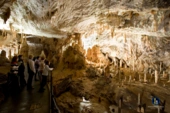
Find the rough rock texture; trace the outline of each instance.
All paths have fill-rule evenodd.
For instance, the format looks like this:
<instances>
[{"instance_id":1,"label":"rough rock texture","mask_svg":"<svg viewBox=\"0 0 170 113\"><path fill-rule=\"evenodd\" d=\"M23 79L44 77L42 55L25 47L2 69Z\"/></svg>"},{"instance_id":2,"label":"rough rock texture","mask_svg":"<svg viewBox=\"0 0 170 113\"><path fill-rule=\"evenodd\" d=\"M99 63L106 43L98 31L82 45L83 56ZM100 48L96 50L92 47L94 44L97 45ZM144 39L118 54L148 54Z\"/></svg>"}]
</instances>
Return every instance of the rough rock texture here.
<instances>
[{"instance_id":1,"label":"rough rock texture","mask_svg":"<svg viewBox=\"0 0 170 113\"><path fill-rule=\"evenodd\" d=\"M65 36L66 33L71 32L83 32L81 33L87 32L88 28L95 29L99 25L107 25L111 27L116 30L121 31L133 32L140 31L139 35L140 34L145 34L147 33L153 35L156 33L151 33L148 31L159 31L158 34L162 35L162 33L168 34L169 28L168 29L169 17L169 6L170 2L167 0L108 0L69 0L66 2L62 0L36 0L38 1L32 0L27 0L23 2L22 0L10 0L6 1L2 0L4 1L0 3L2 6L0 11L2 14L8 12L7 9L12 2L12 6L10 8L10 17L7 22L7 24L1 27L9 26L7 27L10 28L9 24L14 27L19 32L24 32L30 34L40 35L45 36L49 36L53 37L58 35Z\"/></svg>"},{"instance_id":2,"label":"rough rock texture","mask_svg":"<svg viewBox=\"0 0 170 113\"><path fill-rule=\"evenodd\" d=\"M125 60L127 64L132 68L140 68L137 70L142 70L142 66L143 62L150 64L157 65L154 61L163 62L167 67L170 63L166 62L169 51L168 47L169 43L169 38L170 34L169 29L170 14L169 7L170 2L167 0L152 0L148 1L144 0L85 0L69 0L66 2L62 0L50 0L46 1L42 0L32 0L23 2L22 0L15 1L16 0L3 1L0 3L2 7L0 12L4 15L8 10L9 4L12 4L10 8L10 16L5 25L1 21L2 29L8 29L14 34L17 32L35 35L57 38L65 37L66 38L70 38L68 34L81 33L82 42L86 51L91 48L95 45L99 47L104 54L108 53L111 58L117 57L122 60ZM148 69L148 66L143 67ZM2 19L6 21L4 17ZM35 48L36 46L31 45ZM140 67L136 66L139 64ZM7 38L9 37L7 34Z\"/></svg>"},{"instance_id":3,"label":"rough rock texture","mask_svg":"<svg viewBox=\"0 0 170 113\"><path fill-rule=\"evenodd\" d=\"M62 80L72 74L72 81L68 86L68 90L59 92L60 96L57 97L57 99L59 106L65 113L68 112L76 113L80 112L84 113L99 112L109 112L109 107L118 107L118 99L122 96L124 97L122 112L132 113L136 111L136 99L138 93L143 93L143 103L150 105L151 96L153 92L163 100L169 97L170 92L169 91L168 75L170 74L170 64L169 60L170 50L170 0L66 0L1 0L0 3L0 50L5 50L6 54L9 59L15 54L23 54L25 58L30 54L36 56L40 55L43 51L48 60L50 60L55 68L54 73L54 86L59 85L63 88ZM80 96L83 96L91 101L93 108L90 103L86 106L80 106L84 105ZM148 113L156 111L147 108ZM168 107L165 112L170 112ZM167 100L167 107L169 104L169 100ZM61 84L57 84L60 79ZM158 78L158 83L155 79ZM73 98L71 99L65 97L67 97ZM155 83L158 85L153 85Z\"/></svg>"}]
</instances>

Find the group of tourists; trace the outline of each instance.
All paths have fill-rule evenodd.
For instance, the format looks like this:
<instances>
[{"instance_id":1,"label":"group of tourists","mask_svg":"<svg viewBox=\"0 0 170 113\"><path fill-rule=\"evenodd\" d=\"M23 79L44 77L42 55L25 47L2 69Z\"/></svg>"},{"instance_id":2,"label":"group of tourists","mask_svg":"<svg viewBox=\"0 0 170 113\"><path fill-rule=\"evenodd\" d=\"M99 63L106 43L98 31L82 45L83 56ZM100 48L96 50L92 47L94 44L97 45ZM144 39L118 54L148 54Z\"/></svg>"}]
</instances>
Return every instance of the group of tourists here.
<instances>
[{"instance_id":1,"label":"group of tourists","mask_svg":"<svg viewBox=\"0 0 170 113\"><path fill-rule=\"evenodd\" d=\"M26 70L24 63L22 54L18 56L14 56L12 59L11 64L11 69L9 75L9 77L12 88L15 92L19 91L25 87L26 86L27 86L27 90L31 90L34 89L32 82L34 77L35 81L40 81L40 87L39 92L44 92L45 88L43 87L45 86L47 82L47 79L49 72L50 71L54 69L49 67L50 63L47 59L46 61L44 56L38 57L40 56L36 57L33 58L33 55L29 55L26 63L28 75L27 83L25 79L25 68Z\"/></svg>"}]
</instances>

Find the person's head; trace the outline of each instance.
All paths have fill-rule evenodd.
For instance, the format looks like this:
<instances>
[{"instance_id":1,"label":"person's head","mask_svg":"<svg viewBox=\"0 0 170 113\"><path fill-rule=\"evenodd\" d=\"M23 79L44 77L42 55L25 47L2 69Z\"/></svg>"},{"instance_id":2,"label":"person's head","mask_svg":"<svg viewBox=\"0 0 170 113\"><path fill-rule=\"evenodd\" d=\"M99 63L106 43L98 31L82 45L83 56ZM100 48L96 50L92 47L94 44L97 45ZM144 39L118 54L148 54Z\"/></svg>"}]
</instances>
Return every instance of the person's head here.
<instances>
[{"instance_id":1,"label":"person's head","mask_svg":"<svg viewBox=\"0 0 170 113\"><path fill-rule=\"evenodd\" d=\"M18 58L18 60L22 60L23 59L22 55L19 55Z\"/></svg>"},{"instance_id":2,"label":"person's head","mask_svg":"<svg viewBox=\"0 0 170 113\"><path fill-rule=\"evenodd\" d=\"M11 63L17 62L18 61L18 57L16 56L15 55L12 59Z\"/></svg>"},{"instance_id":3,"label":"person's head","mask_svg":"<svg viewBox=\"0 0 170 113\"><path fill-rule=\"evenodd\" d=\"M33 59L33 55L29 55L28 57L29 59Z\"/></svg>"},{"instance_id":4,"label":"person's head","mask_svg":"<svg viewBox=\"0 0 170 113\"><path fill-rule=\"evenodd\" d=\"M45 62L46 65L49 65L50 63L47 59Z\"/></svg>"},{"instance_id":5,"label":"person's head","mask_svg":"<svg viewBox=\"0 0 170 113\"><path fill-rule=\"evenodd\" d=\"M37 60L36 59L36 57L33 57L33 61Z\"/></svg>"},{"instance_id":6,"label":"person's head","mask_svg":"<svg viewBox=\"0 0 170 113\"><path fill-rule=\"evenodd\" d=\"M40 57L38 55L36 59L39 60Z\"/></svg>"}]
</instances>

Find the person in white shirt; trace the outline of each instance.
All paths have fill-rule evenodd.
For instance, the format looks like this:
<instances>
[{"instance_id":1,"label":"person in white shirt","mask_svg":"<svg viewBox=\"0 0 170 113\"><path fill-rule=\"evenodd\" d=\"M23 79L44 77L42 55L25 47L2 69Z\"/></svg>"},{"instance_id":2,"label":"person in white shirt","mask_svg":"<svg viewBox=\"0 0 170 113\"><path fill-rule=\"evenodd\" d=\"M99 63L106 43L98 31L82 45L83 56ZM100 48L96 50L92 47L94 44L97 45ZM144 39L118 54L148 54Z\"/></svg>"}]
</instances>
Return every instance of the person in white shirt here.
<instances>
[{"instance_id":1,"label":"person in white shirt","mask_svg":"<svg viewBox=\"0 0 170 113\"><path fill-rule=\"evenodd\" d=\"M49 68L49 63L50 65L49 61L46 60L45 62L45 66L43 71L42 74L42 83L41 81L39 92L44 92L45 88L44 90L44 86L45 86L47 82L47 78L50 70L51 72L53 69L54 68Z\"/></svg>"},{"instance_id":2,"label":"person in white shirt","mask_svg":"<svg viewBox=\"0 0 170 113\"><path fill-rule=\"evenodd\" d=\"M29 55L29 58L27 63L28 73L29 74L27 82L27 90L32 89L34 89L32 86L33 77L35 73L35 69L34 65L33 56L31 55Z\"/></svg>"},{"instance_id":3,"label":"person in white shirt","mask_svg":"<svg viewBox=\"0 0 170 113\"><path fill-rule=\"evenodd\" d=\"M40 58L38 71L39 75L38 73L39 77L40 83L42 82L42 73L45 67L45 62L44 64L45 60L45 58L46 57L42 56Z\"/></svg>"},{"instance_id":4,"label":"person in white shirt","mask_svg":"<svg viewBox=\"0 0 170 113\"><path fill-rule=\"evenodd\" d=\"M35 79L34 77L35 81L38 81L37 77L38 75L39 80L40 80L38 71L40 62L40 57L38 55L35 60L35 69L36 73L35 74Z\"/></svg>"}]
</instances>

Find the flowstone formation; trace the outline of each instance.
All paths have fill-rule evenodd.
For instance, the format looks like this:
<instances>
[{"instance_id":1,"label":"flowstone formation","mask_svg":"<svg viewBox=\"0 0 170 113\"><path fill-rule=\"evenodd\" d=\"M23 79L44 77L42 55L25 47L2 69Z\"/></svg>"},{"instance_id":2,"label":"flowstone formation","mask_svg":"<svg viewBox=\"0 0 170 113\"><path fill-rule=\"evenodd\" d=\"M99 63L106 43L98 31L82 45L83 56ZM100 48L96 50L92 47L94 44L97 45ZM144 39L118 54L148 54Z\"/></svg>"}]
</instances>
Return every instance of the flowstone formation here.
<instances>
[{"instance_id":1,"label":"flowstone formation","mask_svg":"<svg viewBox=\"0 0 170 113\"><path fill-rule=\"evenodd\" d=\"M22 41L20 49L19 54L23 55L24 60L26 60L28 57L28 53L29 55L28 50L29 52L29 47L27 43L27 39L25 38L23 38Z\"/></svg>"}]
</instances>

